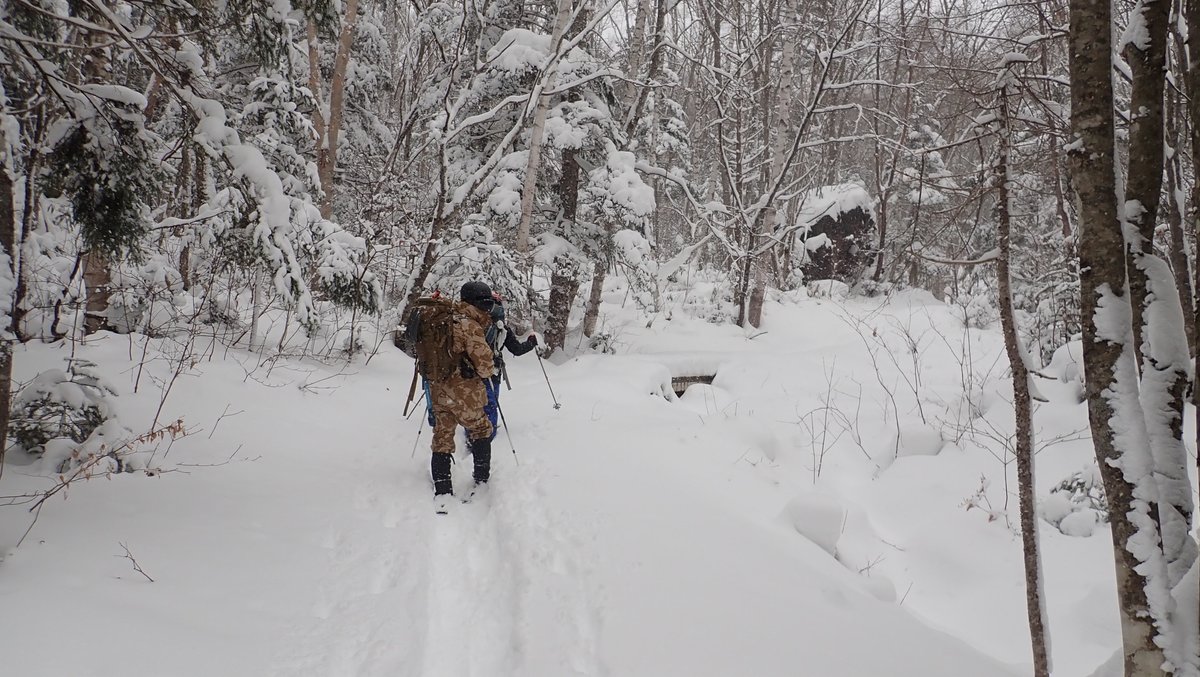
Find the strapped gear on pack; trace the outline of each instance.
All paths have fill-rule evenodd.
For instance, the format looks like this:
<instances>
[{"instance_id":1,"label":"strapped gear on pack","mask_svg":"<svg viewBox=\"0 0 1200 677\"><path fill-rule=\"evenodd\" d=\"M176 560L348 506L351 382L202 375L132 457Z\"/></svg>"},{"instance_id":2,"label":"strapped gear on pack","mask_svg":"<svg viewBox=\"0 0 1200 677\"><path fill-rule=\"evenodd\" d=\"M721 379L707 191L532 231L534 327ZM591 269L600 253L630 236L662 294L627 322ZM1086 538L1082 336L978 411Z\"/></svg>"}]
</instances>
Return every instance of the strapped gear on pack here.
<instances>
[{"instance_id":1,"label":"strapped gear on pack","mask_svg":"<svg viewBox=\"0 0 1200 677\"><path fill-rule=\"evenodd\" d=\"M461 313L464 304L441 297L425 297L414 302L410 311L404 333L405 352L416 360L418 373L427 381L435 383L444 381L460 371L473 371L465 354L455 351L453 325ZM463 373L464 377L470 378L473 374Z\"/></svg>"}]
</instances>

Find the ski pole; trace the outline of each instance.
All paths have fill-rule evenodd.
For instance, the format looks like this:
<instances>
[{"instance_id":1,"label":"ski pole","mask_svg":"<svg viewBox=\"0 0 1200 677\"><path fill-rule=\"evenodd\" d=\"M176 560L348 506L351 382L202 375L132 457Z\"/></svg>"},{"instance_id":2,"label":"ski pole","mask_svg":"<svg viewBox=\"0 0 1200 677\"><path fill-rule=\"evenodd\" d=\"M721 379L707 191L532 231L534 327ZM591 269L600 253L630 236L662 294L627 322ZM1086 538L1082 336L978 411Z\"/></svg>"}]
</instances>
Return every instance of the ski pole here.
<instances>
[{"instance_id":1,"label":"ski pole","mask_svg":"<svg viewBox=\"0 0 1200 677\"><path fill-rule=\"evenodd\" d=\"M414 406L412 410L408 412L404 419L409 420L418 408L419 407ZM426 401L427 405L427 409L426 413L428 413L428 399L429 395L427 390L423 393L422 400Z\"/></svg>"},{"instance_id":2,"label":"ski pole","mask_svg":"<svg viewBox=\"0 0 1200 677\"><path fill-rule=\"evenodd\" d=\"M425 420L423 417L421 421L416 438L415 438L411 453L410 454L410 459L415 457L415 452L418 445L421 434L423 432Z\"/></svg>"},{"instance_id":3,"label":"ski pole","mask_svg":"<svg viewBox=\"0 0 1200 677\"><path fill-rule=\"evenodd\" d=\"M535 351L535 355L537 356L539 363L554 403L554 407L553 408L557 410L561 408L561 404L557 400L551 385L540 354Z\"/></svg>"},{"instance_id":4,"label":"ski pole","mask_svg":"<svg viewBox=\"0 0 1200 677\"><path fill-rule=\"evenodd\" d=\"M510 443L510 447L514 456L515 461L519 466L519 459L512 440L511 433L507 424L507 422L502 409L497 399L497 409L507 437Z\"/></svg>"}]
</instances>

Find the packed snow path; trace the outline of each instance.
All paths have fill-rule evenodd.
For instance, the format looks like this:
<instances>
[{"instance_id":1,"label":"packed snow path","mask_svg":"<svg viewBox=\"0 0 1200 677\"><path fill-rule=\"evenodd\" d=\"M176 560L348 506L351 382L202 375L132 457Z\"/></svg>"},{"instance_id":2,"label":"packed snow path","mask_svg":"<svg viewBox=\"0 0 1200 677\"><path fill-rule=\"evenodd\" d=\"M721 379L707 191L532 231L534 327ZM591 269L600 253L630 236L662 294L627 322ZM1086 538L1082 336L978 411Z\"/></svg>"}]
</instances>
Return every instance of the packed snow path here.
<instances>
[{"instance_id":1,"label":"packed snow path","mask_svg":"<svg viewBox=\"0 0 1200 677\"><path fill-rule=\"evenodd\" d=\"M567 540L537 499L535 469L511 477L502 491L481 493L470 504L453 503L449 515L434 515L427 480L406 463L399 474L368 477L354 491L354 517L324 524L330 560L329 573L319 582L311 615L289 633L297 642L286 645L274 668L276 676L321 675L332 677L376 675L439 677L503 677L509 675L598 675L594 607ZM458 496L468 495L470 456L459 458Z\"/></svg>"}]
</instances>

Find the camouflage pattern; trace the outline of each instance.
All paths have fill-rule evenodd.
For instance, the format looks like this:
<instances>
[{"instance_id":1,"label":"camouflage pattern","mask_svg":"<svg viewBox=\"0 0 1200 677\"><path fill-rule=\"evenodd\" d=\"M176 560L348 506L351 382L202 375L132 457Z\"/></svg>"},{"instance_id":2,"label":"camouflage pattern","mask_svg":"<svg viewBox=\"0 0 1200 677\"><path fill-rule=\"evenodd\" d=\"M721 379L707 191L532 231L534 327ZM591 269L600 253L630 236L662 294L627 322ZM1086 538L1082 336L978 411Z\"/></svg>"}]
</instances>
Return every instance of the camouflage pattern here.
<instances>
[{"instance_id":1,"label":"camouflage pattern","mask_svg":"<svg viewBox=\"0 0 1200 677\"><path fill-rule=\"evenodd\" d=\"M465 355L477 374L472 378L465 378L460 371L446 380L430 384L430 395L435 422L432 443L433 453L454 453L454 430L460 425L466 429L470 439L491 439L492 425L485 413L487 395L482 379L489 378L495 374L492 350L486 342L484 328L490 324L490 315L476 307L464 304L460 316L456 319L453 329L454 352Z\"/></svg>"}]
</instances>

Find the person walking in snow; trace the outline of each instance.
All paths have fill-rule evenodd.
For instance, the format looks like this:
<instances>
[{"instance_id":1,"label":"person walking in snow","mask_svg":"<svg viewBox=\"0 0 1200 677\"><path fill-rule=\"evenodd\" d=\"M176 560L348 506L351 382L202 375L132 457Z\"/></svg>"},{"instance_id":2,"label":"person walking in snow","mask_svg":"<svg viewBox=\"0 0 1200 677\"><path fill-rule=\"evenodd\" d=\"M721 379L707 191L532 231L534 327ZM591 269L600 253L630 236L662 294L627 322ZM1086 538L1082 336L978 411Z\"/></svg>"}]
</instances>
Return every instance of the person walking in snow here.
<instances>
[{"instance_id":1,"label":"person walking in snow","mask_svg":"<svg viewBox=\"0 0 1200 677\"><path fill-rule=\"evenodd\" d=\"M494 304L490 288L482 282L468 282L460 289L461 302L456 310L452 326L453 353L462 356L461 367L444 380L428 382L428 400L433 420L431 471L438 511L443 513L453 493L451 470L455 448L454 434L458 425L466 429L474 466L473 478L477 487L487 483L490 477L491 442L494 431L485 411L488 400L487 390L495 371L494 356L485 338L485 329L491 325L490 312Z\"/></svg>"},{"instance_id":2,"label":"person walking in snow","mask_svg":"<svg viewBox=\"0 0 1200 677\"><path fill-rule=\"evenodd\" d=\"M508 381L502 350L506 350L514 356L518 357L535 349L538 345L537 335L531 332L524 341L519 340L508 329L505 322L505 312L502 299L498 293L492 293L494 303L490 313L492 322L485 333L486 339L493 352L495 372L490 382L486 382L488 401L485 411L493 427L492 439L497 433L500 388L502 381Z\"/></svg>"},{"instance_id":3,"label":"person walking in snow","mask_svg":"<svg viewBox=\"0 0 1200 677\"><path fill-rule=\"evenodd\" d=\"M485 333L485 338L492 351L495 373L491 378L484 381L487 397L485 412L493 428L491 437L493 441L498 433L499 419L499 397L502 383L508 380L502 351L506 350L514 356L521 356L535 349L539 344L537 334L531 333L525 340L518 340L508 329L505 323L505 312L502 299L499 294L491 291L493 306L490 312L491 323ZM426 414L431 427L435 425L435 418L431 407L432 399L428 396L429 383L425 381L426 397ZM477 294L483 293L483 289L472 287L471 293ZM487 286L481 282L470 282L466 284Z\"/></svg>"}]
</instances>

